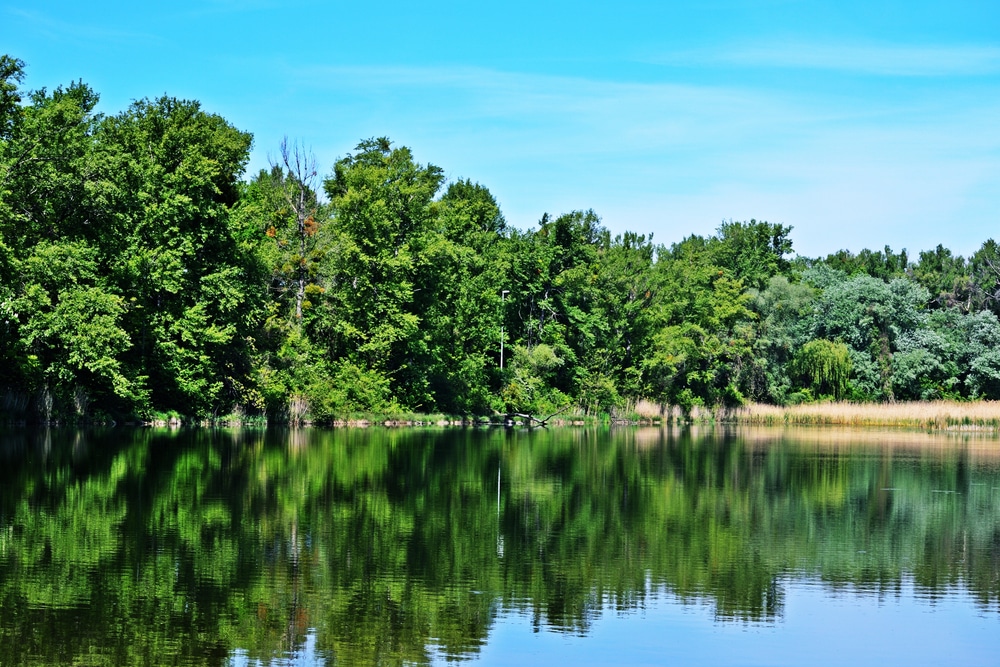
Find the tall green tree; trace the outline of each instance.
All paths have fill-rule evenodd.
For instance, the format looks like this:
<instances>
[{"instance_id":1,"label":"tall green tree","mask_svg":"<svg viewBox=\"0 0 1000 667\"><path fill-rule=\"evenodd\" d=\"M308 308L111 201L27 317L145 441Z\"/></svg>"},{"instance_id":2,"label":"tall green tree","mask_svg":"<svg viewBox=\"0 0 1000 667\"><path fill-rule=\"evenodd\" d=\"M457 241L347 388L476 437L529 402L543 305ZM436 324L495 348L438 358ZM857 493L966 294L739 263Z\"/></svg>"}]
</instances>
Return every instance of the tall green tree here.
<instances>
[{"instance_id":1,"label":"tall green tree","mask_svg":"<svg viewBox=\"0 0 1000 667\"><path fill-rule=\"evenodd\" d=\"M247 313L255 306L255 286L244 268L254 260L235 242L228 218L239 194L239 179L248 158L251 136L236 129L219 116L204 112L198 103L165 97L135 102L128 111L105 119L99 129L99 167L111 185L103 239L113 279L130 304L125 322L134 344L125 358L133 376L148 383L153 404L191 414L211 414L247 400L241 393L248 373L246 343L251 323Z\"/></svg>"},{"instance_id":2,"label":"tall green tree","mask_svg":"<svg viewBox=\"0 0 1000 667\"><path fill-rule=\"evenodd\" d=\"M4 55L0 60L0 283L0 309L6 344L0 357L5 363L0 382L9 391L32 394L37 414L45 419L86 416L91 399L98 399L104 409L127 410L143 393L127 376L118 357L132 345L121 324L127 306L113 284L107 282L107 259L99 249L107 231L99 224L105 207L100 195L105 190L95 163L96 131L102 118L94 112L99 97L81 81L49 92L43 89L23 96L17 87L23 77L23 63Z\"/></svg>"},{"instance_id":3,"label":"tall green tree","mask_svg":"<svg viewBox=\"0 0 1000 667\"><path fill-rule=\"evenodd\" d=\"M658 306L657 327L652 335L650 348L642 361L648 394L654 398L689 410L695 405L738 405L746 399L739 382L752 350L754 313L749 308L750 298L741 281L733 279L725 270L708 262L702 244L686 242L682 245L675 245L664 259L656 263L657 288L665 297Z\"/></svg>"},{"instance_id":4,"label":"tall green tree","mask_svg":"<svg viewBox=\"0 0 1000 667\"><path fill-rule=\"evenodd\" d=\"M18 338L10 341L11 347L19 352L20 367L28 388L38 393L39 410L48 421L58 416L86 417L91 400L101 399L104 407L127 408L144 397L124 374L120 357L132 344L121 325L125 309L124 299L109 291L98 269L97 251L82 242L41 243L16 267L20 285L12 305L18 324Z\"/></svg>"},{"instance_id":5,"label":"tall green tree","mask_svg":"<svg viewBox=\"0 0 1000 667\"><path fill-rule=\"evenodd\" d=\"M629 233L613 238L593 211L578 211L552 218L545 214L536 233L512 236L509 248L512 291L508 322L522 350L513 356L509 382L505 390L509 407L514 405L510 397L530 394L548 397L534 403L552 408L566 406L575 396L588 411L609 412L620 406L625 398L639 395L642 377L636 366L651 325L649 310L654 294L652 271L654 248L645 236Z\"/></svg>"},{"instance_id":6,"label":"tall green tree","mask_svg":"<svg viewBox=\"0 0 1000 667\"><path fill-rule=\"evenodd\" d=\"M387 390L369 398L375 402L360 409L377 409L389 404L393 395L400 403L416 408L427 405L431 399L424 378L406 377L406 371L415 361L413 345L422 317L414 295L419 273L428 268L429 253L436 242L434 199L444 179L440 167L415 163L409 148L394 147L387 138L362 141L353 153L336 162L334 174L323 183L334 213L332 226L338 247L337 262L329 266L329 297L324 301L325 310L317 316L313 331L327 344L330 358L351 382L362 376L370 386L379 386Z\"/></svg>"},{"instance_id":7,"label":"tall green tree","mask_svg":"<svg viewBox=\"0 0 1000 667\"><path fill-rule=\"evenodd\" d=\"M43 89L29 94L28 103L18 108L9 124L8 138L0 141L0 233L20 253L40 241L86 239L94 243L103 232L96 218L101 207L99 178L95 173L93 161L94 133L101 117L93 113L99 97L84 83L75 83L64 89L60 87L50 92Z\"/></svg>"},{"instance_id":8,"label":"tall green tree","mask_svg":"<svg viewBox=\"0 0 1000 667\"><path fill-rule=\"evenodd\" d=\"M639 398L642 394L641 360L656 322L656 303L661 299L671 297L658 289L654 278L655 247L649 237L629 232L611 239L605 234L598 246L597 260L593 265L577 269L574 276L579 287L572 292L579 295L575 305L583 312L587 313L586 326L580 339L587 345L581 347L578 357L584 361L582 372L578 374L576 393L580 404L592 410L611 412L626 400Z\"/></svg>"},{"instance_id":9,"label":"tall green tree","mask_svg":"<svg viewBox=\"0 0 1000 667\"><path fill-rule=\"evenodd\" d=\"M0 54L0 138L8 139L17 123L20 115L20 105L22 97L20 85L23 81L25 64L24 62L7 54Z\"/></svg>"},{"instance_id":10,"label":"tall green tree","mask_svg":"<svg viewBox=\"0 0 1000 667\"><path fill-rule=\"evenodd\" d=\"M21 116L20 104L22 97L19 87L24 77L24 62L3 53L0 57L0 220L10 220L12 216L11 184L10 177L15 164L11 141ZM5 242L5 236L12 236L13 230L9 223L0 222L0 336L7 341L16 341L19 337L13 304L14 294L14 270L12 265L15 253ZM15 345L8 344L0 347L0 387L8 389L19 382L15 369L22 361Z\"/></svg>"},{"instance_id":11,"label":"tall green tree","mask_svg":"<svg viewBox=\"0 0 1000 667\"><path fill-rule=\"evenodd\" d=\"M750 307L758 316L751 361L747 369L745 384L748 397L757 401L784 404L793 390L793 380L790 373L790 365L797 351L810 339L811 333L813 308L817 293L815 288L803 282L791 282L781 274L772 277L763 291L751 290Z\"/></svg>"},{"instance_id":12,"label":"tall green tree","mask_svg":"<svg viewBox=\"0 0 1000 667\"><path fill-rule=\"evenodd\" d=\"M428 403L443 411L457 413L485 413L497 407L495 397L499 384L499 344L503 320L501 291L512 287L506 277L507 224L493 195L482 185L466 180L459 180L450 184L436 205L435 228L418 268L414 285L415 299L422 314L419 339L411 346L415 362L407 371L425 374Z\"/></svg>"},{"instance_id":13,"label":"tall green tree","mask_svg":"<svg viewBox=\"0 0 1000 667\"><path fill-rule=\"evenodd\" d=\"M717 230L717 234L709 239L709 252L713 263L728 270L748 288L763 289L772 277L787 274L791 266L788 257L793 251L790 235L792 227L752 219L748 222L723 222Z\"/></svg>"},{"instance_id":14,"label":"tall green tree","mask_svg":"<svg viewBox=\"0 0 1000 667\"><path fill-rule=\"evenodd\" d=\"M1000 314L1000 246L992 239L988 239L969 259L968 267L971 284L971 311L987 309L996 314Z\"/></svg>"},{"instance_id":15,"label":"tall green tree","mask_svg":"<svg viewBox=\"0 0 1000 667\"><path fill-rule=\"evenodd\" d=\"M934 250L920 252L918 261L911 266L909 272L913 279L928 290L931 296L929 306L933 308L960 307L967 313L972 306L973 286L965 259L960 256L953 255L951 251L940 244Z\"/></svg>"}]
</instances>

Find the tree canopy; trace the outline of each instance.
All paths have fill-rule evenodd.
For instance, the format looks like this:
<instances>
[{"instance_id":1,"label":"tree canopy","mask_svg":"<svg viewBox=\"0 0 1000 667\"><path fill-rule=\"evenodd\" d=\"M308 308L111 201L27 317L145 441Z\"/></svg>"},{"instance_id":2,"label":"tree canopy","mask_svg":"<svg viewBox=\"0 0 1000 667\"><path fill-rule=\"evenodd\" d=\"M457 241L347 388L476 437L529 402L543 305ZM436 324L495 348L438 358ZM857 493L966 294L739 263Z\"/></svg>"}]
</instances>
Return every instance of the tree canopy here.
<instances>
[{"instance_id":1,"label":"tree canopy","mask_svg":"<svg viewBox=\"0 0 1000 667\"><path fill-rule=\"evenodd\" d=\"M146 418L165 414L203 419L234 413L282 421L327 421L360 413L415 412L465 415L570 410L615 416L642 398L682 408L837 399L864 401L1000 398L1000 296L1000 252L992 238L967 260L941 245L926 251L836 251L821 259L794 255L791 227L759 220L723 221L714 234L664 244L636 231L612 235L592 209L541 215L535 229L511 228L488 187L467 179L448 180L443 170L384 137L363 140L331 166L318 165L306 148L285 141L272 167L244 179L253 137L194 101L165 97L137 101L119 114L98 113L98 94L80 81L49 91L24 89L24 63L8 55L0 58L0 336L0 417L26 420Z\"/></svg>"}]
</instances>

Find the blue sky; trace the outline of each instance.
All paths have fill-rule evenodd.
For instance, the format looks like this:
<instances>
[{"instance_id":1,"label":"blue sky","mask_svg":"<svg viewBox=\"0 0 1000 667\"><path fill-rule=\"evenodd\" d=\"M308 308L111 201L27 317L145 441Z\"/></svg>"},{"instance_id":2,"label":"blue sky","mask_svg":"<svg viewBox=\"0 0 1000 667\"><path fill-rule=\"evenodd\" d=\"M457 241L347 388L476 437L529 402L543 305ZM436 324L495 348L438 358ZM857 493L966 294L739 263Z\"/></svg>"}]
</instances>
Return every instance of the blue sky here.
<instances>
[{"instance_id":1,"label":"blue sky","mask_svg":"<svg viewBox=\"0 0 1000 667\"><path fill-rule=\"evenodd\" d=\"M0 0L0 50L26 61L28 88L51 87L81 78L101 94L103 113L119 113L134 99L168 95L196 100L256 137L250 170L265 166L284 135L311 147L324 171L365 137L384 136L412 148L417 160L442 166L449 178L470 178L491 188L511 224L531 228L543 214L593 208L612 231L652 232L656 241L670 243L692 233L709 234L724 220L761 219L792 226L796 251L813 257L843 248L908 248L912 254L940 243L967 256L1000 230L1000 4L994 1L805 2L790 0L671 2L399 2L365 3L256 0L148 3L34 1L14 4Z\"/></svg>"}]
</instances>

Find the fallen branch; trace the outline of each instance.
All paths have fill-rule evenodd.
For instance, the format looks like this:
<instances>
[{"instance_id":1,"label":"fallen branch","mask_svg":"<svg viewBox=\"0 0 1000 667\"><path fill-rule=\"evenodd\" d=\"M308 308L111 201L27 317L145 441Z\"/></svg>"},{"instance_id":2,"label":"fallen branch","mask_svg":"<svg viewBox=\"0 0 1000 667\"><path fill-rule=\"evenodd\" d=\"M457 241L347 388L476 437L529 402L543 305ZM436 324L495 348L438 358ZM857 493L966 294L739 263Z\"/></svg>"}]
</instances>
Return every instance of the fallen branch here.
<instances>
[{"instance_id":1,"label":"fallen branch","mask_svg":"<svg viewBox=\"0 0 1000 667\"><path fill-rule=\"evenodd\" d=\"M553 418L553 417L563 413L570 409L571 406L566 406L558 411L549 415L543 419L540 419L530 414L522 413L513 413L508 417L518 417L527 420L527 425L531 426L532 422L537 423L538 426L543 427L547 427L547 422Z\"/></svg>"}]
</instances>

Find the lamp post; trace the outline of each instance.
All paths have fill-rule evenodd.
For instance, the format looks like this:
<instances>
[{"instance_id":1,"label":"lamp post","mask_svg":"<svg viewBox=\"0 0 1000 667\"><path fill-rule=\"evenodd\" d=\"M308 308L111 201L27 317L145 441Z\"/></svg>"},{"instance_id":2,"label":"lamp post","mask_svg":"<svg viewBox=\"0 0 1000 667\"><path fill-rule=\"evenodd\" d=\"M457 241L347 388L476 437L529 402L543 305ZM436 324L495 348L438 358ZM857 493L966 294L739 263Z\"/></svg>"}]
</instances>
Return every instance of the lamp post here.
<instances>
[{"instance_id":1,"label":"lamp post","mask_svg":"<svg viewBox=\"0 0 1000 667\"><path fill-rule=\"evenodd\" d=\"M504 309L505 297L509 292L509 290L501 290L501 297L502 304L501 311L501 321L500 344L500 369L503 370L504 364Z\"/></svg>"},{"instance_id":2,"label":"lamp post","mask_svg":"<svg viewBox=\"0 0 1000 667\"><path fill-rule=\"evenodd\" d=\"M498 557L502 558L504 554L504 542L503 537L499 531L501 493L502 444L501 444L500 457L498 464L497 491L497 542L496 547ZM505 330L504 325L505 319L504 315L505 297L509 294L509 290L501 290L501 321L500 344L500 369L503 370L504 364L504 339Z\"/></svg>"}]
</instances>

